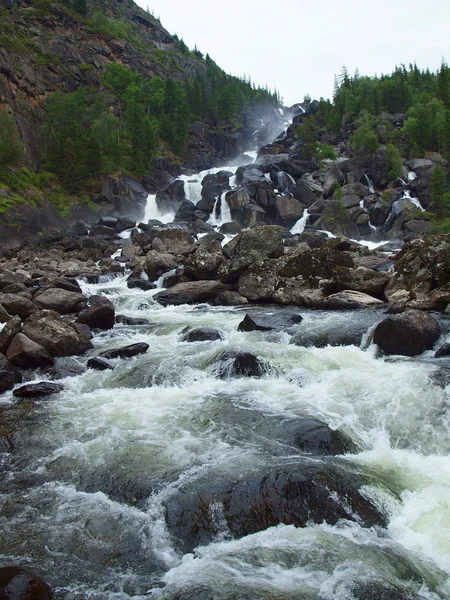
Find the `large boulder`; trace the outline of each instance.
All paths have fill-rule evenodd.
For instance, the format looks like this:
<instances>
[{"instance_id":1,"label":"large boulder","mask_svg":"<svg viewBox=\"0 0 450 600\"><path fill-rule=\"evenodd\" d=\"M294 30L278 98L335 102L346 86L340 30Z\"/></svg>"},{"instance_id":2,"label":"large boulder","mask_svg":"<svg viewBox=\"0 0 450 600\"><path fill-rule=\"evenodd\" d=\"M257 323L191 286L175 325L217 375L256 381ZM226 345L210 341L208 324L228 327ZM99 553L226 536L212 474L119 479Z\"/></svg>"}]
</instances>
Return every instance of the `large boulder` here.
<instances>
[{"instance_id":1,"label":"large boulder","mask_svg":"<svg viewBox=\"0 0 450 600\"><path fill-rule=\"evenodd\" d=\"M177 267L177 263L172 255L167 253L162 253L152 250L146 255L146 259L144 265L144 270L150 281L155 281L163 274Z\"/></svg>"},{"instance_id":2,"label":"large boulder","mask_svg":"<svg viewBox=\"0 0 450 600\"><path fill-rule=\"evenodd\" d=\"M281 196L276 198L276 207L279 215L282 221L288 225L292 225L302 217L304 210L304 206L299 201L294 198L285 196Z\"/></svg>"},{"instance_id":3,"label":"large boulder","mask_svg":"<svg viewBox=\"0 0 450 600\"><path fill-rule=\"evenodd\" d=\"M387 161L387 156L385 148L380 148L375 151L370 162L369 167L369 174L375 185L381 188L385 188L389 182L389 175L390 168Z\"/></svg>"},{"instance_id":4,"label":"large boulder","mask_svg":"<svg viewBox=\"0 0 450 600\"><path fill-rule=\"evenodd\" d=\"M21 295L15 294L0 294L0 303L8 314L12 316L17 315L22 319L26 319L28 317L36 310L33 304L33 302Z\"/></svg>"},{"instance_id":5,"label":"large boulder","mask_svg":"<svg viewBox=\"0 0 450 600\"><path fill-rule=\"evenodd\" d=\"M285 259L268 259L258 260L252 263L248 269L240 276L237 285L238 292L252 302L269 302L273 300L273 296L279 277L278 273Z\"/></svg>"},{"instance_id":6,"label":"large boulder","mask_svg":"<svg viewBox=\"0 0 450 600\"><path fill-rule=\"evenodd\" d=\"M222 251L222 247L220 241L216 240L211 240L210 242L202 244L200 246L196 251L189 255L184 265L184 274L189 278L198 280L213 279L217 276L219 269L225 258Z\"/></svg>"},{"instance_id":7,"label":"large boulder","mask_svg":"<svg viewBox=\"0 0 450 600\"><path fill-rule=\"evenodd\" d=\"M32 340L22 333L18 333L11 342L7 351L7 358L14 366L22 368L33 368L53 366L54 360L42 345Z\"/></svg>"},{"instance_id":8,"label":"large boulder","mask_svg":"<svg viewBox=\"0 0 450 600\"><path fill-rule=\"evenodd\" d=\"M64 289L54 287L56 288L50 288L37 294L34 299L34 302L37 308L53 310L61 314L77 313L78 312L86 307L86 298L83 294L72 291L68 291Z\"/></svg>"},{"instance_id":9,"label":"large boulder","mask_svg":"<svg viewBox=\"0 0 450 600\"><path fill-rule=\"evenodd\" d=\"M53 593L51 588L44 580L27 568L18 566L6 566L0 568L0 597L4 600L51 600Z\"/></svg>"},{"instance_id":10,"label":"large boulder","mask_svg":"<svg viewBox=\"0 0 450 600\"><path fill-rule=\"evenodd\" d=\"M441 329L437 320L429 313L417 310L409 310L404 313L389 316L378 324L374 331L373 340L385 354L394 354L410 356L415 356L420 354L426 350L431 349L441 335Z\"/></svg>"},{"instance_id":11,"label":"large boulder","mask_svg":"<svg viewBox=\"0 0 450 600\"><path fill-rule=\"evenodd\" d=\"M88 326L92 329L101 329L105 330L113 328L115 323L115 311L114 306L108 297L96 295L89 298L89 307L79 315L77 322Z\"/></svg>"},{"instance_id":12,"label":"large boulder","mask_svg":"<svg viewBox=\"0 0 450 600\"><path fill-rule=\"evenodd\" d=\"M225 291L230 290L230 286L221 283L216 281L207 280L205 281L196 281L179 283L168 289L160 292L154 296L154 300L163 305L163 306L172 305L193 304L205 302L212 302L221 293Z\"/></svg>"},{"instance_id":13,"label":"large boulder","mask_svg":"<svg viewBox=\"0 0 450 600\"><path fill-rule=\"evenodd\" d=\"M155 227L151 229L151 234L156 240L160 240L163 245L159 247L172 254L186 254L190 252L194 249L193 245L195 241L190 231L181 227Z\"/></svg>"},{"instance_id":14,"label":"large boulder","mask_svg":"<svg viewBox=\"0 0 450 600\"><path fill-rule=\"evenodd\" d=\"M84 333L79 330L76 325L63 319L56 311L42 310L36 312L23 323L22 333L35 342L43 346L46 351L53 357L59 357L83 354L93 346Z\"/></svg>"},{"instance_id":15,"label":"large boulder","mask_svg":"<svg viewBox=\"0 0 450 600\"><path fill-rule=\"evenodd\" d=\"M343 291L330 295L318 302L315 308L323 310L356 310L369 307L372 308L383 306L383 301L360 291L348 290Z\"/></svg>"},{"instance_id":16,"label":"large boulder","mask_svg":"<svg viewBox=\"0 0 450 600\"><path fill-rule=\"evenodd\" d=\"M385 290L385 294L390 303L396 304L400 303L412 307L421 305L427 308L443 309L450 303L450 235L439 235L415 239L405 244L398 256L391 279Z\"/></svg>"},{"instance_id":17,"label":"large boulder","mask_svg":"<svg viewBox=\"0 0 450 600\"><path fill-rule=\"evenodd\" d=\"M332 525L343 519L356 522L362 527L385 526L387 519L360 489L369 482L363 477L347 466L343 468L333 464L330 459L323 463L312 463L305 460L297 460L291 464L286 464L281 467L269 467L260 472L254 471L243 475L239 473L232 480L214 479L210 476L204 483L196 478L195 483L187 483L166 501L166 519L169 529L177 539L182 552L192 552L197 546L211 543L219 532L215 507L221 507L221 524L230 536L238 538L281 524L305 527L312 523L327 523Z\"/></svg>"},{"instance_id":18,"label":"large boulder","mask_svg":"<svg viewBox=\"0 0 450 600\"><path fill-rule=\"evenodd\" d=\"M276 258L282 256L284 252L283 237L284 230L281 226L263 225L247 231L243 231L227 244L224 246L223 251L227 258L235 258L248 255L256 257L260 259L265 257L270 258Z\"/></svg>"}]
</instances>

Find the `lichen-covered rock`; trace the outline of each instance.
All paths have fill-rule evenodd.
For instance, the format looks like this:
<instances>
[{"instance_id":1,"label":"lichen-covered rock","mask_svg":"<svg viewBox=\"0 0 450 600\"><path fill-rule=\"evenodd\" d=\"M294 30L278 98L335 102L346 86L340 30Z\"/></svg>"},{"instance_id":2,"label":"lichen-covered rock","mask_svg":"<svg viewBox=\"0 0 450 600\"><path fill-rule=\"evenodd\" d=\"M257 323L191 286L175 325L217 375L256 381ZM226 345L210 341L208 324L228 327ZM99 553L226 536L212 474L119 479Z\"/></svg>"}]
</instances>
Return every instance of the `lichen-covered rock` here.
<instances>
[{"instance_id":1,"label":"lichen-covered rock","mask_svg":"<svg viewBox=\"0 0 450 600\"><path fill-rule=\"evenodd\" d=\"M91 343L83 333L73 324L63 319L58 313L48 310L42 310L35 313L26 320L23 325L22 332L29 338L42 346L51 356L56 357L69 356L83 354L92 347Z\"/></svg>"},{"instance_id":2,"label":"lichen-covered rock","mask_svg":"<svg viewBox=\"0 0 450 600\"><path fill-rule=\"evenodd\" d=\"M385 295L390 303L399 303L409 306L419 306L421 302L424 308L444 309L450 302L450 235L438 235L414 239L405 244L398 256L391 279L385 289Z\"/></svg>"}]
</instances>

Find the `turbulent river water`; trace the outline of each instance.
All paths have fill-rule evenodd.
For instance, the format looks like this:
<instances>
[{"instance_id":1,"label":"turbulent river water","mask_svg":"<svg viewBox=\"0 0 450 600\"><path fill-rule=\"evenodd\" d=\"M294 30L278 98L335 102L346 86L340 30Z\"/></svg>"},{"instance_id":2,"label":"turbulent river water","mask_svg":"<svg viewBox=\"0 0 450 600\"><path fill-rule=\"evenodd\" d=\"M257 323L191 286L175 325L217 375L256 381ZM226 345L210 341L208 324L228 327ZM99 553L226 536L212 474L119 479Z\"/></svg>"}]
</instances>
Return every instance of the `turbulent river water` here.
<instances>
[{"instance_id":1,"label":"turbulent river water","mask_svg":"<svg viewBox=\"0 0 450 600\"><path fill-rule=\"evenodd\" d=\"M291 343L299 331L324 332L333 326L346 330L363 321L368 329L384 315L373 312L319 312L297 309L305 319L287 332L238 332L238 326L246 312L275 312L285 310L278 307L161 306L152 299L156 291L129 290L124 276L98 284L82 283L84 294L105 294L115 303L116 313L146 320L140 325L117 324L112 330L96 335L90 357L106 349L142 341L149 344L148 352L132 359L113 359L114 370L92 371L63 380L65 390L47 400L18 402L7 392L1 399L4 415L15 430L13 452L0 454L0 564L24 564L43 575L56 588L56 597L64 600L150 598L161 600L352 599L355 583L381 582L431 600L450 597L450 467L449 404L447 390L433 384L430 377L437 365L426 355L416 359L381 359L366 335L361 346L307 347ZM310 522L303 528L281 524L232 540L217 506L217 534L213 540L184 554L164 518L167 505L188 490L212 481L241 481L256 471L290 465L297 460L316 466L331 464L369 477L362 493L387 516L387 527L364 527L357 521L342 519L333 525ZM305 455L275 433L278 426L301 418L316 418L351 437L357 452L336 457ZM218 378L214 363L224 350L248 350L266 362L268 369L261 378ZM181 340L186 326L206 326L220 329L223 340L189 343Z\"/></svg>"}]
</instances>

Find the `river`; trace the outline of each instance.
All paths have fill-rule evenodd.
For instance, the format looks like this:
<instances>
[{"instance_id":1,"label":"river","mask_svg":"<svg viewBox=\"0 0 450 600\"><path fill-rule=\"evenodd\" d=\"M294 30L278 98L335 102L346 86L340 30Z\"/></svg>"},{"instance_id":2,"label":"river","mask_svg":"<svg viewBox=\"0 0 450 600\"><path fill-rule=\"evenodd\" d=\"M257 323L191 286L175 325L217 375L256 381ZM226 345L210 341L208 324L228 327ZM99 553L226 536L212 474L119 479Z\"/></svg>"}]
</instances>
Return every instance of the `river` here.
<instances>
[{"instance_id":1,"label":"river","mask_svg":"<svg viewBox=\"0 0 450 600\"><path fill-rule=\"evenodd\" d=\"M96 335L90 357L103 350L137 342L149 343L148 352L132 359L113 359L114 370L86 372L63 380L64 391L43 401L17 401L9 392L1 397L2 418L15 429L13 452L0 454L0 564L25 564L42 575L55 587L57 600L153 598L160 600L285 600L369 598L355 593L355 585L377 582L432 600L450 597L450 464L449 407L447 390L433 384L430 377L437 365L430 352L416 359L380 358L367 335L360 346L306 347L292 343L298 331L324 332L337 325L345 330L362 320L370 327L384 316L380 313L318 312L295 308L305 319L287 332L240 332L237 327L247 312L284 311L278 307L212 307L208 305L163 307L152 299L157 291L128 290L124 276L96 284L81 282L85 294L105 294L115 303L116 313L145 320L139 325L118 324L111 330ZM340 519L334 524L308 522L306 527L281 524L233 539L224 521L220 502L215 508L218 525L214 539L185 553L167 523L166 512L173 501L213 482L238 482L264 471L290 467L296 463L320 468L330 466L368 476L361 493L386 516L386 526L365 527L358 519ZM314 456L302 454L279 434L283 426L303 418L316 418L349 437L357 451L339 456ZM267 367L263 377L219 378L215 364L222 351L237 350L254 353ZM184 327L208 326L220 330L224 339L191 343L181 340ZM89 356L78 359L85 365Z\"/></svg>"}]
</instances>

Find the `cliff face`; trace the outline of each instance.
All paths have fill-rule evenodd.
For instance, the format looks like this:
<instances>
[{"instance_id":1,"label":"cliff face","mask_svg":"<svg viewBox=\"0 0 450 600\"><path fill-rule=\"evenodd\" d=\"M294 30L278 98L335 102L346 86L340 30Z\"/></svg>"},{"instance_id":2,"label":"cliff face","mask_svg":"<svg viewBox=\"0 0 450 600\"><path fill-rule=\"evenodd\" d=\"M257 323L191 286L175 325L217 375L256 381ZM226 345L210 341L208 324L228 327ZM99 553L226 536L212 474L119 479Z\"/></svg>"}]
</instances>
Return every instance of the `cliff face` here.
<instances>
[{"instance_id":1,"label":"cliff face","mask_svg":"<svg viewBox=\"0 0 450 600\"><path fill-rule=\"evenodd\" d=\"M13 113L25 144L27 166L37 170L40 166L41 126L44 118L43 103L47 97L57 90L73 92L81 86L100 87L102 70L108 63L115 62L123 64L144 76L154 76L169 77L180 80L205 70L204 62L192 54L180 52L178 40L170 35L154 17L128 0L93 0L88 3L88 13L83 17L60 3L52 3L46 0L6 0L0 8L0 109L9 108ZM108 24L115 27L114 34L108 32ZM101 14L102 20L94 19Z\"/></svg>"}]
</instances>

